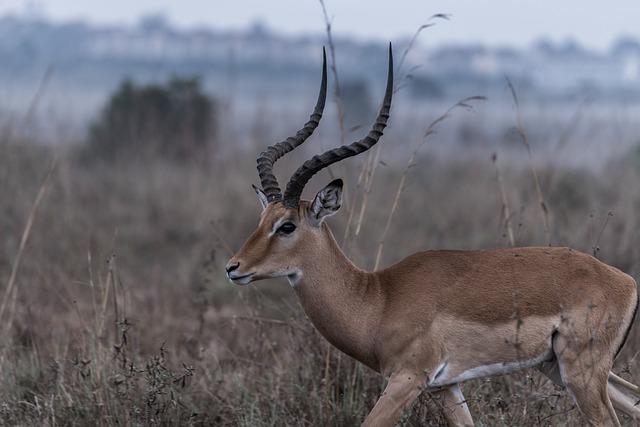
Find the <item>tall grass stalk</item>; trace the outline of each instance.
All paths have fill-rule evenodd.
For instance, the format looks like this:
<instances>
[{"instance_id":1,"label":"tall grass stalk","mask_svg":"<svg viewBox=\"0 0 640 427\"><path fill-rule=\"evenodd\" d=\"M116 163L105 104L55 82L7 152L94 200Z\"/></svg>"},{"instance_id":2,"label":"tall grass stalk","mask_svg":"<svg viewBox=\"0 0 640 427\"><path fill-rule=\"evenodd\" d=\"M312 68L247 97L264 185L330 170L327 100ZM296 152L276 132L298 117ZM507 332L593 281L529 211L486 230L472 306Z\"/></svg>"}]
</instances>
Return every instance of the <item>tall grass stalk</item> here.
<instances>
[{"instance_id":1,"label":"tall grass stalk","mask_svg":"<svg viewBox=\"0 0 640 427\"><path fill-rule=\"evenodd\" d=\"M496 175L496 181L497 181L501 199L502 204L501 209L501 215L504 219L505 228L506 228L510 246L515 248L516 244L512 222L512 215L511 210L507 196L502 176L498 162L498 157L496 152L492 156L492 161L495 167Z\"/></svg>"},{"instance_id":2,"label":"tall grass stalk","mask_svg":"<svg viewBox=\"0 0 640 427\"><path fill-rule=\"evenodd\" d=\"M531 146L529 142L528 137L522 122L520 103L514 86L508 76L506 79L508 88L512 96L516 112L516 131L520 138L527 152L530 169L534 183L544 228L545 243L549 246L551 245L551 232L549 214L549 210L543 194L538 174L533 157Z\"/></svg>"},{"instance_id":3,"label":"tall grass stalk","mask_svg":"<svg viewBox=\"0 0 640 427\"><path fill-rule=\"evenodd\" d=\"M437 126L448 118L455 109L462 108L469 111L473 109L471 103L475 101L483 101L487 99L482 96L475 96L462 99L448 109L440 116L428 125L424 132L420 141L410 155L406 165L401 174L399 183L394 195L393 201L377 246L374 265L374 271L378 269L381 260L386 238L390 228L399 203L400 198L405 187L405 183L410 169L414 167L416 163L416 159L419 152L426 143L430 136L436 132Z\"/></svg>"},{"instance_id":4,"label":"tall grass stalk","mask_svg":"<svg viewBox=\"0 0 640 427\"><path fill-rule=\"evenodd\" d=\"M29 240L38 209L46 193L57 164L57 159L54 159L47 173L40 186L31 208L27 217L20 241L17 253L12 266L11 271L0 305L0 319L3 319L6 307L11 299L12 310L10 310L10 317L5 321L3 326L5 331L10 330L12 324L16 297L17 292L16 281L26 247Z\"/></svg>"}]
</instances>

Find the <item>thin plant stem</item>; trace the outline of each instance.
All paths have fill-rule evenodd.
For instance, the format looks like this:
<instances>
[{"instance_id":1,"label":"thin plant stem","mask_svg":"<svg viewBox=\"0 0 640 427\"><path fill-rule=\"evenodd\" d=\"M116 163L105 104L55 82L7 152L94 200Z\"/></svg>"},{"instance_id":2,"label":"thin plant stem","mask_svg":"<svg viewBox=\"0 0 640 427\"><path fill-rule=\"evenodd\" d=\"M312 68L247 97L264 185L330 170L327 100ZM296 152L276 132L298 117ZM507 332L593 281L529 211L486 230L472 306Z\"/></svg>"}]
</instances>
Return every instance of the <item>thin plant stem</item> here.
<instances>
[{"instance_id":1,"label":"thin plant stem","mask_svg":"<svg viewBox=\"0 0 640 427\"><path fill-rule=\"evenodd\" d=\"M379 163L380 149L380 144L375 149L373 159L368 171L365 181L364 188L364 192L362 197L362 201L360 210L354 233L354 239L358 237L363 223L369 195L371 192L373 181L377 167Z\"/></svg>"},{"instance_id":2,"label":"thin plant stem","mask_svg":"<svg viewBox=\"0 0 640 427\"><path fill-rule=\"evenodd\" d=\"M610 219L613 215L613 211L609 211L598 234L597 238L592 248L593 254L593 256L597 258L598 254L599 254L600 250L599 244L602 236L608 224Z\"/></svg>"},{"instance_id":3,"label":"thin plant stem","mask_svg":"<svg viewBox=\"0 0 640 427\"><path fill-rule=\"evenodd\" d=\"M543 195L540 182L533 158L531 147L526 133L522 123L521 113L519 100L515 88L509 78L506 77L507 84L512 96L516 110L516 131L520 137L528 155L530 169L535 187L544 227L545 241L549 247L551 244L551 235L549 215L549 211Z\"/></svg>"},{"instance_id":4,"label":"thin plant stem","mask_svg":"<svg viewBox=\"0 0 640 427\"><path fill-rule=\"evenodd\" d=\"M344 110L341 98L341 91L337 67L335 51L335 46L332 34L332 24L328 14L324 0L319 0L323 14L327 36L327 41L331 58L330 67L332 73L334 77L334 99L337 107L341 146L344 145L346 139L344 121Z\"/></svg>"},{"instance_id":5,"label":"thin plant stem","mask_svg":"<svg viewBox=\"0 0 640 427\"><path fill-rule=\"evenodd\" d=\"M417 156L420 150L426 143L430 136L434 134L438 125L449 117L454 110L458 108L462 108L468 110L474 109L470 103L476 101L483 101L487 98L483 96L473 96L461 100L445 111L445 113L437 118L427 126L421 140L411 154L405 168L402 173L398 187L395 193L390 212L388 216L379 241L374 264L374 271L378 269L381 259L387 234L391 226L393 218L395 214L399 204L400 197L404 189L409 170L415 165Z\"/></svg>"},{"instance_id":6,"label":"thin plant stem","mask_svg":"<svg viewBox=\"0 0 640 427\"><path fill-rule=\"evenodd\" d=\"M327 42L329 50L329 54L331 59L329 66L334 79L334 101L336 105L339 129L340 145L344 145L346 140L345 117L344 107L341 96L341 89L336 59L336 51L332 33L332 25L324 0L319 0L321 7L325 24L325 28L327 36ZM330 165L326 169L331 178L333 180L335 175ZM351 203L347 200L345 204L349 211L353 208L353 203Z\"/></svg>"},{"instance_id":7,"label":"thin plant stem","mask_svg":"<svg viewBox=\"0 0 640 427\"><path fill-rule=\"evenodd\" d=\"M8 302L16 285L16 281L26 246L29 240L38 209L45 195L57 164L57 159L54 159L40 187L30 210L21 238L17 254L12 267L11 271L0 306L0 319L2 319Z\"/></svg>"},{"instance_id":8,"label":"thin plant stem","mask_svg":"<svg viewBox=\"0 0 640 427\"><path fill-rule=\"evenodd\" d=\"M433 15L429 18L425 24L419 26L414 34L410 40L406 48L404 49L397 67L397 74L401 76L398 80L400 82L408 77L406 75L401 75L400 73L408 55L415 45L420 34L426 29L436 25L433 21L436 19L449 20L451 16L450 14L439 13ZM403 85L398 85L398 88L403 87Z\"/></svg>"},{"instance_id":9,"label":"thin plant stem","mask_svg":"<svg viewBox=\"0 0 640 427\"><path fill-rule=\"evenodd\" d=\"M508 200L505 189L504 183L500 169L497 160L497 155L495 152L492 156L492 161L494 164L496 172L496 178L501 196L502 204L502 212L504 216L505 220L505 226L507 231L507 235L509 239L510 246L513 247L516 245L512 223L512 219L510 206Z\"/></svg>"}]
</instances>

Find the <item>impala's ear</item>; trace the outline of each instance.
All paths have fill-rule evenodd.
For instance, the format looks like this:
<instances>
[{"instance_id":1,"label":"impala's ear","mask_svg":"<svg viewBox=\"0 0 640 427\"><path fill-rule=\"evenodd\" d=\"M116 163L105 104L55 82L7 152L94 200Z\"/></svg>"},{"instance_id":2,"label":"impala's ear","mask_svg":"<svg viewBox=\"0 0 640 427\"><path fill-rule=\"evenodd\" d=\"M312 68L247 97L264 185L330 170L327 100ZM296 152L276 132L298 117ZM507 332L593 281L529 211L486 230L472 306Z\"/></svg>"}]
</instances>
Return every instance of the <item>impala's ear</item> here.
<instances>
[{"instance_id":1,"label":"impala's ear","mask_svg":"<svg viewBox=\"0 0 640 427\"><path fill-rule=\"evenodd\" d=\"M319 191L310 205L308 211L308 218L312 225L319 226L325 217L329 216L337 212L341 205L343 182L341 179L336 179Z\"/></svg>"},{"instance_id":2,"label":"impala's ear","mask_svg":"<svg viewBox=\"0 0 640 427\"><path fill-rule=\"evenodd\" d=\"M252 184L252 187L256 193L260 201L263 210L265 209L268 203L268 199L266 195L263 190L259 188Z\"/></svg>"}]
</instances>

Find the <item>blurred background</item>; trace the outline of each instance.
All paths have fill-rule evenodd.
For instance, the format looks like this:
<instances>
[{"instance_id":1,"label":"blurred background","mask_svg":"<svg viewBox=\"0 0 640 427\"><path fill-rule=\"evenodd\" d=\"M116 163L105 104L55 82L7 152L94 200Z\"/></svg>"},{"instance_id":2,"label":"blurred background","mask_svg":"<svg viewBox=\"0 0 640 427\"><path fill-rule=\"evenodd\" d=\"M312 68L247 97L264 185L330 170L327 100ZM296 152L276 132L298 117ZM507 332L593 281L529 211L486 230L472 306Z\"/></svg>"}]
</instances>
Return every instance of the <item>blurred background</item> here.
<instances>
[{"instance_id":1,"label":"blurred background","mask_svg":"<svg viewBox=\"0 0 640 427\"><path fill-rule=\"evenodd\" d=\"M258 223L259 205L249 185L258 182L254 158L267 146L295 133L312 111L320 81L322 46L328 47L330 95L322 123L308 142L275 166L282 186L300 163L315 153L361 138L374 119L384 91L388 42L394 43L396 83L391 119L381 143L368 153L349 159L314 177L305 190L309 198L335 175L347 180L344 209L329 222L344 251L363 269L383 268L416 251L435 248L472 249L534 245L567 245L591 254L635 276L640 270L640 194L640 33L637 28L639 3L627 0L605 5L574 0L545 5L535 1L439 1L400 0L387 5L353 0L207 1L0 1L0 425L197 425L355 425L376 401L383 380L330 347L309 324L285 281L273 280L238 289L225 280L223 265ZM537 374L528 371L514 376L470 382L463 387L473 413L480 425L581 425L572 401ZM426 394L402 423L408 425L440 425L439 403ZM634 331L617 368L628 378L638 380L636 357L640 335Z\"/></svg>"}]
</instances>

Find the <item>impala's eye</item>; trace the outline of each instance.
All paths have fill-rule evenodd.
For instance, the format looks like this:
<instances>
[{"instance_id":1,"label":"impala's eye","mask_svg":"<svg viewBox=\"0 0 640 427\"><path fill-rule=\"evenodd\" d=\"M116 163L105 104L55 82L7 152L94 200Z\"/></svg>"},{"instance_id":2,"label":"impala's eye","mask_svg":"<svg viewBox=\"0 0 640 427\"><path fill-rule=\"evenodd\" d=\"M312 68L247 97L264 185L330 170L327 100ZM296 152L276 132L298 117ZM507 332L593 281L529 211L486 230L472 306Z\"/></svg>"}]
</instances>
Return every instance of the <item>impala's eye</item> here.
<instances>
[{"instance_id":1,"label":"impala's eye","mask_svg":"<svg viewBox=\"0 0 640 427\"><path fill-rule=\"evenodd\" d=\"M296 229L296 225L291 222L285 222L278 228L277 232L281 234L287 235L292 233Z\"/></svg>"}]
</instances>

